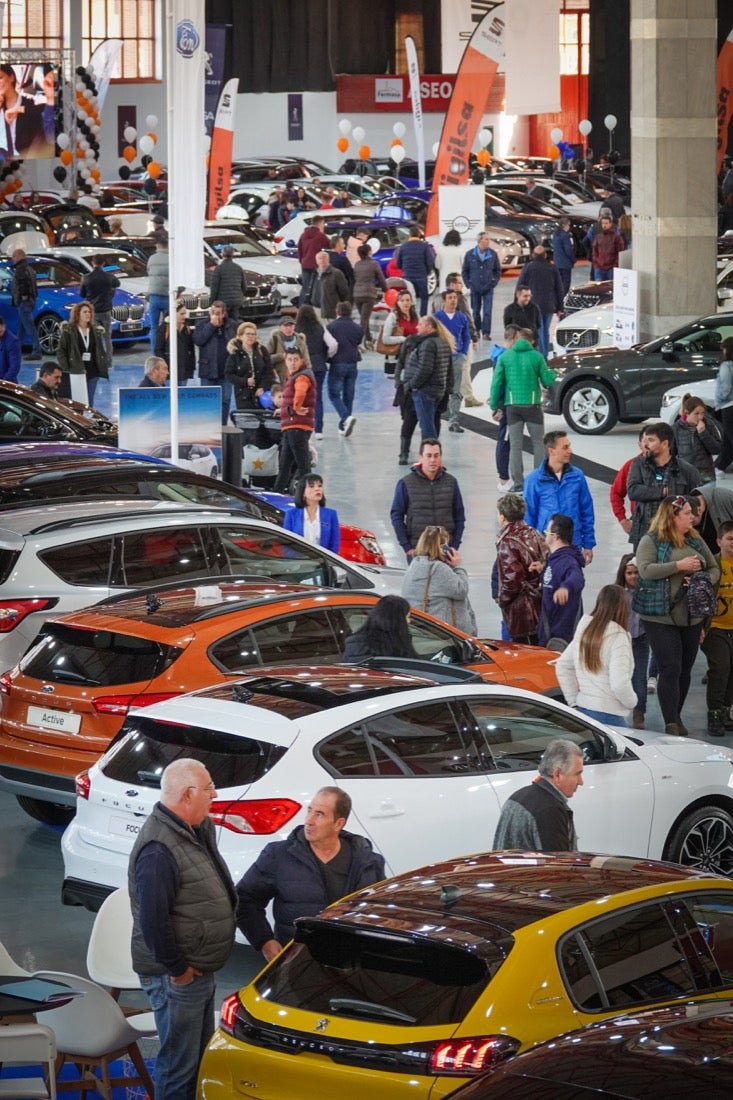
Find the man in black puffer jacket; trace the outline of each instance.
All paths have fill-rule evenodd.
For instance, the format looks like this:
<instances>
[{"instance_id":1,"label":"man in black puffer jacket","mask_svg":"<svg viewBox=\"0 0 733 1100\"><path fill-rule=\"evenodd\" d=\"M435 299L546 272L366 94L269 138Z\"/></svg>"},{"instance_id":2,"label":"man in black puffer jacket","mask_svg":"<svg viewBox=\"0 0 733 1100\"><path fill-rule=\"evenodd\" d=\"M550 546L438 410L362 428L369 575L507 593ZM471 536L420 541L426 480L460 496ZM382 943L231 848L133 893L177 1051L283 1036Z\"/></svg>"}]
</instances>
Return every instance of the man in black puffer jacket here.
<instances>
[{"instance_id":1,"label":"man in black puffer jacket","mask_svg":"<svg viewBox=\"0 0 733 1100\"><path fill-rule=\"evenodd\" d=\"M418 322L417 331L418 335L407 361L402 377L404 387L411 392L417 418L423 439L431 438L436 434L436 412L451 386L452 380L451 346L440 334L435 318L431 316L423 316Z\"/></svg>"},{"instance_id":2,"label":"man in black puffer jacket","mask_svg":"<svg viewBox=\"0 0 733 1100\"><path fill-rule=\"evenodd\" d=\"M269 962L293 936L295 918L302 916L311 916L348 894L377 882L385 877L384 858L374 851L368 838L342 831L351 810L351 799L342 789L328 786L319 790L310 802L304 826L297 827L285 841L268 844L237 885L238 906L238 926L254 948L261 951ZM272 900L275 926L274 932L264 911Z\"/></svg>"}]
</instances>

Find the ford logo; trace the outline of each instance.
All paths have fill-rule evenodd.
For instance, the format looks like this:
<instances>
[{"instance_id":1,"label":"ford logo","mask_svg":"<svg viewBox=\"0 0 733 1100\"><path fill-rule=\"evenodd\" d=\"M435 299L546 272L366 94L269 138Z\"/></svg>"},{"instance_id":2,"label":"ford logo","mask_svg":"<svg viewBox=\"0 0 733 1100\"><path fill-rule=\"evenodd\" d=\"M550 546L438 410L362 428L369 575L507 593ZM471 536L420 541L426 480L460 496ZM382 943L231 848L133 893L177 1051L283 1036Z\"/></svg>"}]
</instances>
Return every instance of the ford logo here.
<instances>
[{"instance_id":1,"label":"ford logo","mask_svg":"<svg viewBox=\"0 0 733 1100\"><path fill-rule=\"evenodd\" d=\"M135 798L139 796L139 791L133 789L125 791L125 796L131 798Z\"/></svg>"},{"instance_id":2,"label":"ford logo","mask_svg":"<svg viewBox=\"0 0 733 1100\"><path fill-rule=\"evenodd\" d=\"M42 688L42 692L47 693L54 693L55 689L53 685L48 684L44 684Z\"/></svg>"},{"instance_id":3,"label":"ford logo","mask_svg":"<svg viewBox=\"0 0 733 1100\"><path fill-rule=\"evenodd\" d=\"M200 45L200 37L192 20L186 19L179 22L176 29L176 49L178 53L187 58L192 57Z\"/></svg>"}]
</instances>

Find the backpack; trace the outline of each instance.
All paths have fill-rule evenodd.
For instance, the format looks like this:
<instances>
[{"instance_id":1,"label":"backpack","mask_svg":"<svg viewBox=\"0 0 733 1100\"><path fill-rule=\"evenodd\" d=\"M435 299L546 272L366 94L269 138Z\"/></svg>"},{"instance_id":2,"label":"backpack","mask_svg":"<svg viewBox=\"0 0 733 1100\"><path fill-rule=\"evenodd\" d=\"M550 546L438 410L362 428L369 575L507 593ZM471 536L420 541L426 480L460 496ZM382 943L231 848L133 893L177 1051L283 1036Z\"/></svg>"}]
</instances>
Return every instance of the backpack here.
<instances>
[{"instance_id":1,"label":"backpack","mask_svg":"<svg viewBox=\"0 0 733 1100\"><path fill-rule=\"evenodd\" d=\"M699 572L691 574L684 585L687 602L688 612L690 619L708 619L717 613L717 594L708 572L703 570Z\"/></svg>"}]
</instances>

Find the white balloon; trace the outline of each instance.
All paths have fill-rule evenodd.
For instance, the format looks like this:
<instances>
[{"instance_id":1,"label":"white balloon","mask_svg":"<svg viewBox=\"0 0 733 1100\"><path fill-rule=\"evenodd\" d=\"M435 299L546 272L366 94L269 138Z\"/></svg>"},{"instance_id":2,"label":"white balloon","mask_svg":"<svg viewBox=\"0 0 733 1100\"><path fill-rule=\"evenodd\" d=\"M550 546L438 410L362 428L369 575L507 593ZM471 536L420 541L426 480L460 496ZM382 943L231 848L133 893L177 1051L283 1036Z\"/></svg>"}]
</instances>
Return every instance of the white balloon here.
<instances>
[{"instance_id":1,"label":"white balloon","mask_svg":"<svg viewBox=\"0 0 733 1100\"><path fill-rule=\"evenodd\" d=\"M70 144L70 140L68 134L64 133L60 133L57 135L56 142L60 149L67 149Z\"/></svg>"},{"instance_id":2,"label":"white balloon","mask_svg":"<svg viewBox=\"0 0 733 1100\"><path fill-rule=\"evenodd\" d=\"M440 143L439 142L435 142L432 147L432 153L435 158L436 156L437 158L440 147Z\"/></svg>"},{"instance_id":3,"label":"white balloon","mask_svg":"<svg viewBox=\"0 0 733 1100\"><path fill-rule=\"evenodd\" d=\"M398 138L402 138L406 132L406 128L404 123L397 121L393 126L393 132L394 136Z\"/></svg>"},{"instance_id":4,"label":"white balloon","mask_svg":"<svg viewBox=\"0 0 733 1100\"><path fill-rule=\"evenodd\" d=\"M151 154L154 148L154 141L147 135L145 135L139 139L138 146L139 152L143 155Z\"/></svg>"},{"instance_id":5,"label":"white balloon","mask_svg":"<svg viewBox=\"0 0 733 1100\"><path fill-rule=\"evenodd\" d=\"M617 123L617 118L612 114L608 114L604 119L604 125L609 131L613 131L616 127Z\"/></svg>"},{"instance_id":6,"label":"white balloon","mask_svg":"<svg viewBox=\"0 0 733 1100\"><path fill-rule=\"evenodd\" d=\"M147 116L145 121L146 127L150 130L154 130L158 123L158 119L156 115L152 114Z\"/></svg>"},{"instance_id":7,"label":"white balloon","mask_svg":"<svg viewBox=\"0 0 733 1100\"><path fill-rule=\"evenodd\" d=\"M405 148L401 145L396 145L391 150L391 159L397 164L401 164L406 155Z\"/></svg>"},{"instance_id":8,"label":"white balloon","mask_svg":"<svg viewBox=\"0 0 733 1100\"><path fill-rule=\"evenodd\" d=\"M551 131L550 135L552 142L556 145L562 140L563 136L563 132L560 128L555 127Z\"/></svg>"},{"instance_id":9,"label":"white balloon","mask_svg":"<svg viewBox=\"0 0 733 1100\"><path fill-rule=\"evenodd\" d=\"M360 145L364 140L365 135L365 131L363 127L358 126L353 129L353 138L357 145Z\"/></svg>"},{"instance_id":10,"label":"white balloon","mask_svg":"<svg viewBox=\"0 0 733 1100\"><path fill-rule=\"evenodd\" d=\"M347 136L350 132L352 128L352 124L349 120L344 118L339 121L338 126L340 132L343 136Z\"/></svg>"},{"instance_id":11,"label":"white balloon","mask_svg":"<svg viewBox=\"0 0 733 1100\"><path fill-rule=\"evenodd\" d=\"M135 140L137 136L137 132L135 128L131 126L129 126L124 129L123 134L125 140L128 144L132 144Z\"/></svg>"},{"instance_id":12,"label":"white balloon","mask_svg":"<svg viewBox=\"0 0 733 1100\"><path fill-rule=\"evenodd\" d=\"M479 132L479 140L482 147L487 146L491 142L493 135L491 129L487 128L482 128Z\"/></svg>"},{"instance_id":13,"label":"white balloon","mask_svg":"<svg viewBox=\"0 0 733 1100\"><path fill-rule=\"evenodd\" d=\"M587 119L583 119L578 123L578 128L582 136L587 136L591 132L592 128L592 123Z\"/></svg>"},{"instance_id":14,"label":"white balloon","mask_svg":"<svg viewBox=\"0 0 733 1100\"><path fill-rule=\"evenodd\" d=\"M367 240L367 243L373 254L381 248L381 244L378 238L372 237Z\"/></svg>"},{"instance_id":15,"label":"white balloon","mask_svg":"<svg viewBox=\"0 0 733 1100\"><path fill-rule=\"evenodd\" d=\"M85 151L85 157L88 159L95 159L96 155L95 151L89 146Z\"/></svg>"},{"instance_id":16,"label":"white balloon","mask_svg":"<svg viewBox=\"0 0 733 1100\"><path fill-rule=\"evenodd\" d=\"M84 109L77 109L77 117L81 122L87 122L89 117L87 113Z\"/></svg>"}]
</instances>

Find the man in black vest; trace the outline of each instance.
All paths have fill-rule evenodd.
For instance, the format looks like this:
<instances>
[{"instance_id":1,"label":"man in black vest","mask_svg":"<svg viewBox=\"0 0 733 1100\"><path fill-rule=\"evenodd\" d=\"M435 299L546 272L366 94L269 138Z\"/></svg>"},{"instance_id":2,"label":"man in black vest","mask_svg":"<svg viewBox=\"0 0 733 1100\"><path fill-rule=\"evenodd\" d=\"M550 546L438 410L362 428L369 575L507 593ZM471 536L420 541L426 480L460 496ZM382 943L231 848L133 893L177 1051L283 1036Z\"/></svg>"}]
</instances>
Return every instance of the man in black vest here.
<instances>
[{"instance_id":1,"label":"man in black vest","mask_svg":"<svg viewBox=\"0 0 733 1100\"><path fill-rule=\"evenodd\" d=\"M440 441L434 438L425 438L421 443L419 463L412 467L412 471L397 483L391 509L391 520L398 540L410 561L415 552L415 547L424 529L429 526L443 526L450 536L450 545L455 550L459 549L465 525L465 510L457 480L442 466L442 451Z\"/></svg>"},{"instance_id":2,"label":"man in black vest","mask_svg":"<svg viewBox=\"0 0 733 1100\"><path fill-rule=\"evenodd\" d=\"M200 1059L214 1031L215 974L226 962L233 946L237 898L230 874L216 847L214 826L208 814L217 791L205 766L195 759L180 758L166 767L161 776L161 798L143 825L130 855L128 882L133 917L132 964L150 1001L161 1040L155 1075L156 1100L194 1100Z\"/></svg>"}]
</instances>

